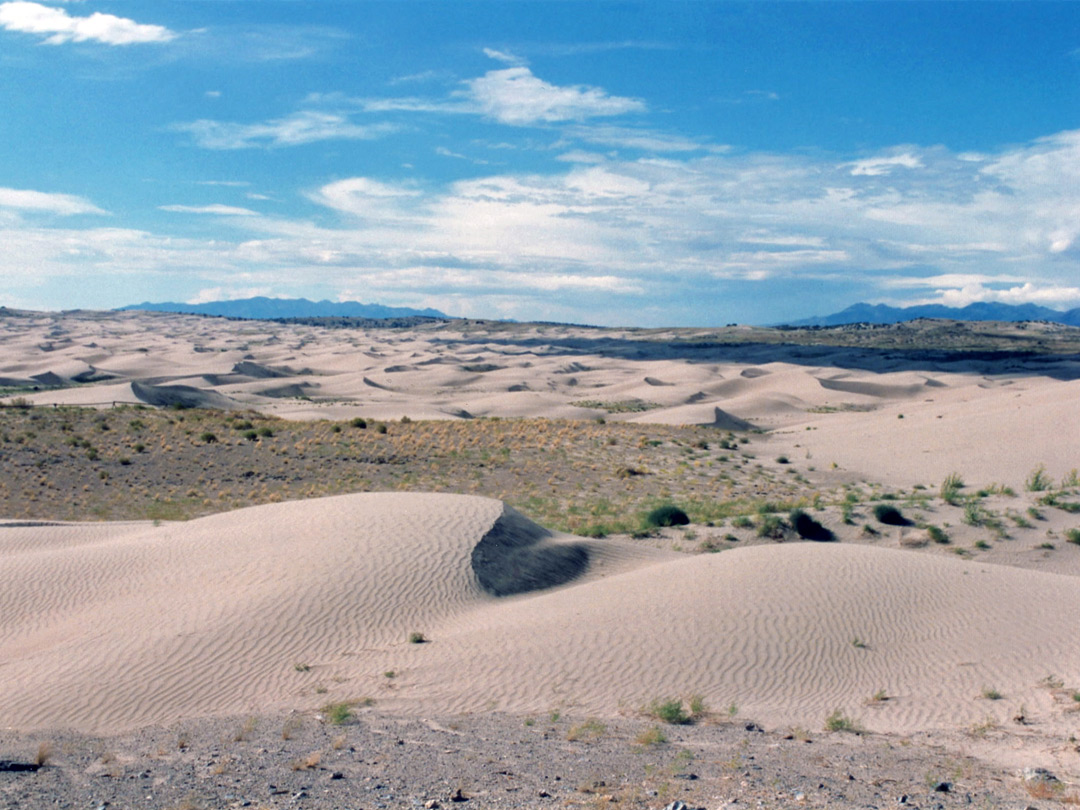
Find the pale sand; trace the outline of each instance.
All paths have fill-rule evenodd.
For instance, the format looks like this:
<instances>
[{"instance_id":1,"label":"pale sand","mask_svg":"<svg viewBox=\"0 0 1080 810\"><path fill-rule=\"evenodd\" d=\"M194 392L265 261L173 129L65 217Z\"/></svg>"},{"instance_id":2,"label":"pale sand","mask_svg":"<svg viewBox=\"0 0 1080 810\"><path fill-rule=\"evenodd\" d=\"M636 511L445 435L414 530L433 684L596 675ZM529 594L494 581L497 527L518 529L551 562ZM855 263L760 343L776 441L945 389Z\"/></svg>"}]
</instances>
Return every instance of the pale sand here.
<instances>
[{"instance_id":1,"label":"pale sand","mask_svg":"<svg viewBox=\"0 0 1080 810\"><path fill-rule=\"evenodd\" d=\"M102 406L146 400L149 386L166 386L156 397L222 408L250 408L292 419L344 419L359 415L377 419L454 419L476 417L604 418L645 423L705 424L727 429L751 425L769 431L778 454L815 459L819 467L844 471L847 480L864 479L897 486L934 485L954 471L976 486L999 483L1018 488L1039 464L1056 480L1080 465L1080 435L1074 404L1080 396L1080 362L1073 358L917 360L899 353L798 346L707 346L689 349L622 330L530 325L487 333L449 323L409 330L345 330L145 313L72 313L0 318L0 383L89 379L91 384L30 394L33 402ZM657 406L644 412L612 413L581 406L581 402L616 402L638 399Z\"/></svg>"},{"instance_id":2,"label":"pale sand","mask_svg":"<svg viewBox=\"0 0 1080 810\"><path fill-rule=\"evenodd\" d=\"M1062 750L1077 718L1069 690L1080 686L1080 594L1075 571L985 564L916 551L843 544L768 544L697 558L618 542L554 536L544 543L587 548L592 563L584 574L559 588L495 598L480 588L470 563L473 548L495 526L536 533L493 500L447 495L365 494L252 508L178 524L77 524L0 527L0 727L110 731L198 716L281 711L370 696L385 710L399 713L522 712L635 713L653 698L699 694L716 710L731 704L766 727L820 729L826 714L838 708L870 730L899 733L970 728L990 721L1009 727L1019 709L1036 724L1042 753L1075 770ZM591 418L603 413L573 403L639 398L662 406L643 413L604 414L607 419L712 424L738 418L772 432L776 453L809 454L827 474L932 486L953 470L975 486L996 481L1017 487L1041 463L1055 479L1080 464L1074 405L1080 390L1070 368L1053 369L1057 378L1019 369L991 377L982 369L851 368L839 351L773 347L674 353L667 345L612 341L612 333L537 327L507 343L439 329L357 332L140 314L4 320L0 376L9 380L87 372L113 380L30 395L34 401L96 405L137 401L138 385L190 387L184 395L294 418L521 416ZM306 386L312 401L259 393L292 385ZM1050 674L1065 678L1065 692L1040 683ZM411 631L423 632L431 643L408 644ZM1022 745L1028 727L1016 726L1012 745ZM890 700L868 702L881 689Z\"/></svg>"},{"instance_id":3,"label":"pale sand","mask_svg":"<svg viewBox=\"0 0 1080 810\"><path fill-rule=\"evenodd\" d=\"M897 732L968 727L990 718L1005 724L1021 705L1043 733L1066 732L1076 718L1040 681L1050 674L1080 671L1080 644L1074 639L1080 599L1076 576L964 561L910 551L845 544L770 544L696 558L607 540L554 537L544 543L583 545L592 560L585 574L560 587L511 597L494 597L480 589L469 560L476 543L499 523L515 538L536 529L497 501L467 496L380 493L261 506L179 524L72 524L0 527L0 726L24 729L67 726L104 732L189 717L316 707L329 701L376 697L382 710L409 713L570 711L606 715L636 711L655 697L700 694L714 709L732 704L768 728L820 728L825 716L837 707L871 730ZM412 631L422 632L430 643L409 644ZM1004 695L1000 701L980 697L989 687ZM879 689L891 699L867 705Z\"/></svg>"}]
</instances>

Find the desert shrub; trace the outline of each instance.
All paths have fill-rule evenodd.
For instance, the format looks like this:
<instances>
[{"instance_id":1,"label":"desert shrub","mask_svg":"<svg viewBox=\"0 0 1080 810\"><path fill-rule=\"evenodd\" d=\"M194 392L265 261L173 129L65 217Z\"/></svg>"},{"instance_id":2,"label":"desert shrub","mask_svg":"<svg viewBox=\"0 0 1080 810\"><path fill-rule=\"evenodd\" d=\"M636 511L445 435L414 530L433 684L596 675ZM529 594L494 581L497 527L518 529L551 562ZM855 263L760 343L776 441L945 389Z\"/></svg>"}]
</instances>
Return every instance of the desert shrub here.
<instances>
[{"instance_id":1,"label":"desert shrub","mask_svg":"<svg viewBox=\"0 0 1080 810\"><path fill-rule=\"evenodd\" d=\"M789 516L790 523L799 536L805 539L821 542L833 541L835 537L832 531L828 529L801 509L793 509Z\"/></svg>"},{"instance_id":2,"label":"desert shrub","mask_svg":"<svg viewBox=\"0 0 1080 810\"><path fill-rule=\"evenodd\" d=\"M653 726L644 730L636 737L635 741L638 745L647 746L656 746L661 745L667 742L667 738L658 726Z\"/></svg>"},{"instance_id":3,"label":"desert shrub","mask_svg":"<svg viewBox=\"0 0 1080 810\"><path fill-rule=\"evenodd\" d=\"M258 432L254 430L248 430L243 433L244 438L250 441L255 441L258 437Z\"/></svg>"},{"instance_id":4,"label":"desert shrub","mask_svg":"<svg viewBox=\"0 0 1080 810\"><path fill-rule=\"evenodd\" d=\"M1044 465L1039 465L1030 473L1025 482L1025 490L1032 492L1039 492L1044 491L1050 488L1052 481L1047 473Z\"/></svg>"},{"instance_id":5,"label":"desert shrub","mask_svg":"<svg viewBox=\"0 0 1080 810\"><path fill-rule=\"evenodd\" d=\"M262 437L269 438L274 436L273 431L271 428L263 426L258 431L258 435Z\"/></svg>"},{"instance_id":6,"label":"desert shrub","mask_svg":"<svg viewBox=\"0 0 1080 810\"><path fill-rule=\"evenodd\" d=\"M421 644L426 642L427 640L423 633L418 631L411 631L408 636L408 642L411 644Z\"/></svg>"},{"instance_id":7,"label":"desert shrub","mask_svg":"<svg viewBox=\"0 0 1080 810\"><path fill-rule=\"evenodd\" d=\"M646 522L651 526L657 527L666 526L685 525L689 524L689 517L683 510L671 504L666 504L653 509L646 517Z\"/></svg>"},{"instance_id":8,"label":"desert shrub","mask_svg":"<svg viewBox=\"0 0 1080 810\"><path fill-rule=\"evenodd\" d=\"M949 474L943 481L940 488L940 496L947 504L954 505L958 504L959 490L965 485L959 474L954 472Z\"/></svg>"},{"instance_id":9,"label":"desert shrub","mask_svg":"<svg viewBox=\"0 0 1080 810\"><path fill-rule=\"evenodd\" d=\"M860 733L860 729L854 720L843 713L840 709L836 709L826 717L824 726L826 731L835 732L839 731L855 733Z\"/></svg>"},{"instance_id":10,"label":"desert shrub","mask_svg":"<svg viewBox=\"0 0 1080 810\"><path fill-rule=\"evenodd\" d=\"M200 434L200 440L208 444L214 443L218 441L216 435L209 431L207 431Z\"/></svg>"},{"instance_id":11,"label":"desert shrub","mask_svg":"<svg viewBox=\"0 0 1080 810\"><path fill-rule=\"evenodd\" d=\"M1068 542L1075 544L1080 545L1080 529L1076 528L1071 528L1066 530L1065 535Z\"/></svg>"},{"instance_id":12,"label":"desert shrub","mask_svg":"<svg viewBox=\"0 0 1080 810\"><path fill-rule=\"evenodd\" d=\"M764 514L760 516L756 531L757 536L762 538L777 539L782 539L784 535L787 525L783 519L776 515L772 514Z\"/></svg>"},{"instance_id":13,"label":"desert shrub","mask_svg":"<svg viewBox=\"0 0 1080 810\"><path fill-rule=\"evenodd\" d=\"M651 702L645 712L651 716L666 723L676 725L684 725L691 723L691 716L684 709L681 699L670 699L662 700L658 699Z\"/></svg>"},{"instance_id":14,"label":"desert shrub","mask_svg":"<svg viewBox=\"0 0 1080 810\"><path fill-rule=\"evenodd\" d=\"M353 716L352 707L347 703L332 703L323 707L322 711L328 722L337 725L342 725L348 722Z\"/></svg>"},{"instance_id":15,"label":"desert shrub","mask_svg":"<svg viewBox=\"0 0 1080 810\"><path fill-rule=\"evenodd\" d=\"M949 538L946 532L936 525L927 525L925 528L929 536L935 543L942 544L946 544L949 542Z\"/></svg>"},{"instance_id":16,"label":"desert shrub","mask_svg":"<svg viewBox=\"0 0 1080 810\"><path fill-rule=\"evenodd\" d=\"M904 517L899 509L894 506L887 504L877 504L874 508L874 516L880 522L887 525L904 526L910 525L911 521Z\"/></svg>"},{"instance_id":17,"label":"desert shrub","mask_svg":"<svg viewBox=\"0 0 1080 810\"><path fill-rule=\"evenodd\" d=\"M350 425L355 428L360 429L367 429L367 422L364 418L360 417L355 417L350 421Z\"/></svg>"}]
</instances>

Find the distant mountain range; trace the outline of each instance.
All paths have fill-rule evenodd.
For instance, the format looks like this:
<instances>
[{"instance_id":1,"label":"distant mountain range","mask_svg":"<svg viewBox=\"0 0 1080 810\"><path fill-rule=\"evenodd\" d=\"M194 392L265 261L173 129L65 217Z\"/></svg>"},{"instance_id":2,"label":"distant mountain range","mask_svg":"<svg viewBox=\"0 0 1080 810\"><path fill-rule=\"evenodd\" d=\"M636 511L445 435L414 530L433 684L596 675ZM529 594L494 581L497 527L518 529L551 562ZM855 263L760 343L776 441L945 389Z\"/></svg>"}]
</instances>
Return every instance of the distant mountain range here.
<instances>
[{"instance_id":1,"label":"distant mountain range","mask_svg":"<svg viewBox=\"0 0 1080 810\"><path fill-rule=\"evenodd\" d=\"M356 302L333 302L326 300L315 302L305 299L282 299L262 297L193 304L171 302L153 303L149 302L121 307L117 311L139 310L144 311L169 312L264 320L273 319L336 317L376 319L410 317L450 318L446 314L434 309L416 309L405 307L394 307Z\"/></svg>"},{"instance_id":2,"label":"distant mountain range","mask_svg":"<svg viewBox=\"0 0 1080 810\"><path fill-rule=\"evenodd\" d=\"M797 327L836 326L855 323L892 324L923 318L934 318L964 321L1047 321L1080 327L1080 307L1065 312L1032 304L1014 305L981 302L971 304L962 308L955 308L942 305L924 305L898 308L885 305L855 304L837 313L830 315L788 322L784 325Z\"/></svg>"}]
</instances>

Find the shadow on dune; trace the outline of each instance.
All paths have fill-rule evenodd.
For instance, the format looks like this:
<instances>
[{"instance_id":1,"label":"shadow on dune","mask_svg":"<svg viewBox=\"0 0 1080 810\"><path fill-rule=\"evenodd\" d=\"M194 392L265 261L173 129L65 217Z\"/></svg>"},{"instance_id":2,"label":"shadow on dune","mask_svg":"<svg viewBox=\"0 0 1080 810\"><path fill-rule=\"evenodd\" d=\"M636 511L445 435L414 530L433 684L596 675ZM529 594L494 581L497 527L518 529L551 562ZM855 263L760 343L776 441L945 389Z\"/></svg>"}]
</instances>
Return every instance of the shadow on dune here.
<instances>
[{"instance_id":1,"label":"shadow on dune","mask_svg":"<svg viewBox=\"0 0 1080 810\"><path fill-rule=\"evenodd\" d=\"M505 596L546 589L567 583L584 573L589 564L589 552L583 544L554 544L546 543L552 536L551 532L532 522L507 506L503 514L472 550L471 566L483 590L496 596Z\"/></svg>"}]
</instances>

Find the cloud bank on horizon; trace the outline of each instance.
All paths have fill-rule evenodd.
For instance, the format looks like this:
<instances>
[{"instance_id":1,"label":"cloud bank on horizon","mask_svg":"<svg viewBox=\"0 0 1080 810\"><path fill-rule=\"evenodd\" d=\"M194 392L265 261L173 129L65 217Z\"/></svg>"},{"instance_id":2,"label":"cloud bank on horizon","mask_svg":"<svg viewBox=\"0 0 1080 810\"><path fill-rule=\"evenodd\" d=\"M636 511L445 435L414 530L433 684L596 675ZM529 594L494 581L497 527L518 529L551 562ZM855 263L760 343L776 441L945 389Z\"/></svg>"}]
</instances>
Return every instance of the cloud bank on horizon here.
<instances>
[{"instance_id":1,"label":"cloud bank on horizon","mask_svg":"<svg viewBox=\"0 0 1080 810\"><path fill-rule=\"evenodd\" d=\"M0 132L7 147L0 154L0 304L37 308L112 307L143 300L206 300L264 294L437 308L457 315L640 325L764 323L830 312L860 300L898 305L990 301L1080 307L1080 7L1072 4L834 5L639 2L617 16L603 3L511 5L364 3L278 4L0 1Z\"/></svg>"}]
</instances>

